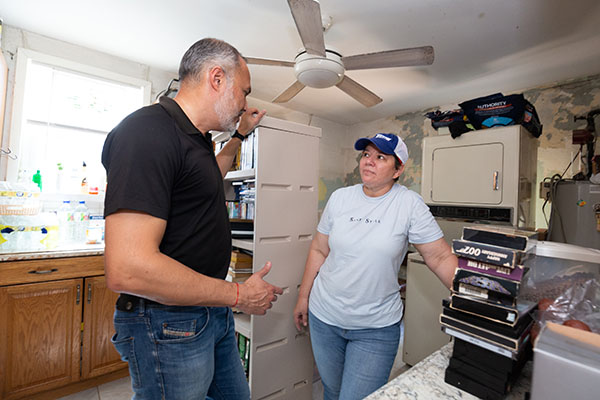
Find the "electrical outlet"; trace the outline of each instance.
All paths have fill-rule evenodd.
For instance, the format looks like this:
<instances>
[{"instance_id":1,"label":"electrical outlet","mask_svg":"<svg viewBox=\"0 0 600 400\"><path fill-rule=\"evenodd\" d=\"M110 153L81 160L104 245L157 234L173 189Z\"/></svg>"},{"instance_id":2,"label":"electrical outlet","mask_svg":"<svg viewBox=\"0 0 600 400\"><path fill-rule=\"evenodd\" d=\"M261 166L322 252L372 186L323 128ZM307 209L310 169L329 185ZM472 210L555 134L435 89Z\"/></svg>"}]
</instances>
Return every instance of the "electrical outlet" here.
<instances>
[{"instance_id":1,"label":"electrical outlet","mask_svg":"<svg viewBox=\"0 0 600 400\"><path fill-rule=\"evenodd\" d=\"M539 197L544 200L549 199L551 187L551 182L547 181L542 181L541 183L540 181L540 186Z\"/></svg>"}]
</instances>

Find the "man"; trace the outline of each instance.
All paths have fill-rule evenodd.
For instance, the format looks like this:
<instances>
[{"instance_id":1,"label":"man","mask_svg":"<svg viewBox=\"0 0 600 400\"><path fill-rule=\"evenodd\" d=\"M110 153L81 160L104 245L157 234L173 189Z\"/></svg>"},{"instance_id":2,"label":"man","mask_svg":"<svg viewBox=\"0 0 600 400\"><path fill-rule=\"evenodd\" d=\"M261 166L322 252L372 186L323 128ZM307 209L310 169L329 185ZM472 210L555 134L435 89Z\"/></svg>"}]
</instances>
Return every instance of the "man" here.
<instances>
[{"instance_id":1,"label":"man","mask_svg":"<svg viewBox=\"0 0 600 400\"><path fill-rule=\"evenodd\" d=\"M238 51L227 43L214 39L202 39L190 47L183 57L179 68L180 88L174 100L163 96L159 103L141 109L128 116L107 136L101 159L109 175L105 204L106 232L105 265L107 284L111 290L121 293L116 307L114 344L124 360L128 361L135 399L204 399L207 395L214 399L248 399L249 391L237 350L231 305L249 314L265 314L282 290L262 280L272 266L268 263L241 285L225 281L231 253L231 238L222 181L242 140L253 130L266 112L247 107L246 97L251 91L248 67ZM215 158L209 131L233 131L239 120L239 128Z\"/></svg>"}]
</instances>

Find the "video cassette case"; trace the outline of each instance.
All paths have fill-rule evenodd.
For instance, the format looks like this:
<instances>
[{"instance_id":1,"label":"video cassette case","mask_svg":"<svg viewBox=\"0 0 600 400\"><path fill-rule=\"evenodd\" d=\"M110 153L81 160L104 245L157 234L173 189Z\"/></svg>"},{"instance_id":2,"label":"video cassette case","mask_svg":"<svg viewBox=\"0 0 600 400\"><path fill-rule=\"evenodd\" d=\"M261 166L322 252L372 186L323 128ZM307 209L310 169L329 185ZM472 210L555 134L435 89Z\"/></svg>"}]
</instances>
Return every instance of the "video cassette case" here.
<instances>
[{"instance_id":1,"label":"video cassette case","mask_svg":"<svg viewBox=\"0 0 600 400\"><path fill-rule=\"evenodd\" d=\"M503 267L514 268L522 264L531 253L518 250L471 241L461 240L454 239L452 245L453 251L456 255L490 264L498 265Z\"/></svg>"},{"instance_id":2,"label":"video cassette case","mask_svg":"<svg viewBox=\"0 0 600 400\"><path fill-rule=\"evenodd\" d=\"M488 225L468 225L463 228L462 240L488 244L527 252L532 250L537 243L538 233L534 231L526 231L508 226Z\"/></svg>"}]
</instances>

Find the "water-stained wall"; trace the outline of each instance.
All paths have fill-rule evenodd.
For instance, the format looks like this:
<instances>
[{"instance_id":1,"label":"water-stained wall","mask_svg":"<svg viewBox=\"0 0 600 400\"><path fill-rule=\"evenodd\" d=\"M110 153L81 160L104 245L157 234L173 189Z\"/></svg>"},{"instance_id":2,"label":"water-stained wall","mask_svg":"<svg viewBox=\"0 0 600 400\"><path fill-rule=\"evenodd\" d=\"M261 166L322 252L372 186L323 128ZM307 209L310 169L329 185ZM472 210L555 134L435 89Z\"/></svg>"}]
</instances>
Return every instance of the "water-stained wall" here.
<instances>
[{"instance_id":1,"label":"water-stained wall","mask_svg":"<svg viewBox=\"0 0 600 400\"><path fill-rule=\"evenodd\" d=\"M568 81L522 91L525 97L535 106L543 127L543 132L539 139L537 178L537 188L540 181L555 174L561 174L566 170L564 177L569 178L581 170L583 166L580 155L571 166L567 168L579 150L579 146L571 144L571 134L573 129L583 129L586 125L585 121L574 121L574 116L584 115L593 109L600 108L600 74L590 77ZM440 134L431 127L430 120L423 115L434 108L413 113L394 116L383 119L351 126L348 133L348 139L341 150L345 156L346 173L342 178L326 180L321 179L321 189L326 193L320 196L320 209L324 205L331 192L341 186L351 185L360 182L358 171L358 152L353 149L354 142L360 137L369 136L379 132L390 132L398 134L403 138L409 150L410 159L399 182L414 191L420 192L422 156L422 141L424 136ZM537 198L536 217L536 228L546 227L545 218L541 211L543 201ZM442 110L458 108L457 104L468 99L457 96L456 104L438 107ZM549 217L549 205L544 209ZM600 118L596 119L600 131ZM481 93L482 97L492 93ZM597 144L596 155L599 153ZM505 95L512 94L505 91Z\"/></svg>"}]
</instances>

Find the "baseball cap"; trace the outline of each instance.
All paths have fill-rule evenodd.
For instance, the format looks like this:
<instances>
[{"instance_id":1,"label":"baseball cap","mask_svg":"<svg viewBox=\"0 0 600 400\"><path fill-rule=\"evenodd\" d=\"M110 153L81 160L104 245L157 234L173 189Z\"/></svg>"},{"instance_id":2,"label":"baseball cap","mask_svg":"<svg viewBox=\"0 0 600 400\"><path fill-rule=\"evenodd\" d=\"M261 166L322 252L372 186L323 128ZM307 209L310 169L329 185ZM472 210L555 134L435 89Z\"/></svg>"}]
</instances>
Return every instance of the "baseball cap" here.
<instances>
[{"instance_id":1,"label":"baseball cap","mask_svg":"<svg viewBox=\"0 0 600 400\"><path fill-rule=\"evenodd\" d=\"M361 138L356 141L354 147L357 150L364 150L368 144L374 144L383 154L394 155L404 164L408 161L408 152L407 147L400 137L394 134L388 133L377 133L376 135L370 138Z\"/></svg>"}]
</instances>

